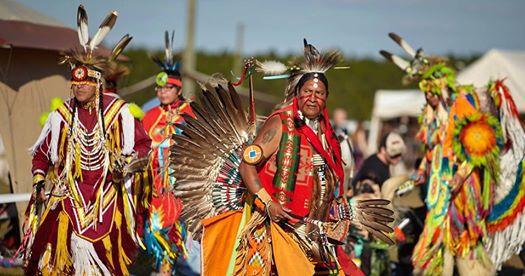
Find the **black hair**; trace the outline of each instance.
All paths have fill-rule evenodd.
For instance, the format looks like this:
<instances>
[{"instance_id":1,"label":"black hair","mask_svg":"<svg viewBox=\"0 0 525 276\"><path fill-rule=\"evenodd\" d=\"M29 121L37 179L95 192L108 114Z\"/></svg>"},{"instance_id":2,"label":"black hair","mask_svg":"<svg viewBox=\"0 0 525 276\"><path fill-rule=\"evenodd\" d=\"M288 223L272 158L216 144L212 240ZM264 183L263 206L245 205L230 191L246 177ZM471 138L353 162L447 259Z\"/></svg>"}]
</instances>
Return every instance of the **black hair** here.
<instances>
[{"instance_id":1,"label":"black hair","mask_svg":"<svg viewBox=\"0 0 525 276\"><path fill-rule=\"evenodd\" d=\"M180 79L178 80L182 79L182 78L181 74L179 70L166 70L163 72L167 73L168 77L173 77L171 78Z\"/></svg>"},{"instance_id":2,"label":"black hair","mask_svg":"<svg viewBox=\"0 0 525 276\"><path fill-rule=\"evenodd\" d=\"M99 113L102 119L101 120L101 124L102 132L105 139L106 137L106 128L104 120L104 113L103 96L104 98L103 87L101 83L99 87L98 86L99 91L98 92L96 91L95 93L99 93ZM98 118L97 119L98 121Z\"/></svg>"},{"instance_id":3,"label":"black hair","mask_svg":"<svg viewBox=\"0 0 525 276\"><path fill-rule=\"evenodd\" d=\"M72 112L71 123L69 127L68 135L68 139L71 139L73 128L74 121L75 119L75 115L77 111L78 100L74 97L73 96L72 103Z\"/></svg>"},{"instance_id":4,"label":"black hair","mask_svg":"<svg viewBox=\"0 0 525 276\"><path fill-rule=\"evenodd\" d=\"M117 81L112 79L110 80L106 79L105 82L105 88L108 89L113 89L117 88Z\"/></svg>"},{"instance_id":5,"label":"black hair","mask_svg":"<svg viewBox=\"0 0 525 276\"><path fill-rule=\"evenodd\" d=\"M376 173L371 171L366 171L358 181L369 180L376 184L378 184L379 183L379 179Z\"/></svg>"},{"instance_id":6,"label":"black hair","mask_svg":"<svg viewBox=\"0 0 525 276\"><path fill-rule=\"evenodd\" d=\"M384 147L386 151L387 146L386 148L386 142L388 137L390 133L391 132L389 132L385 134L382 138L380 142L379 149L383 148Z\"/></svg>"},{"instance_id":7,"label":"black hair","mask_svg":"<svg viewBox=\"0 0 525 276\"><path fill-rule=\"evenodd\" d=\"M308 81L313 79L316 78L320 80L325 85L327 96L329 91L328 86L328 81L324 73L314 72L310 72L303 74L303 75L299 80L296 86L294 94L297 95L302 86Z\"/></svg>"}]
</instances>

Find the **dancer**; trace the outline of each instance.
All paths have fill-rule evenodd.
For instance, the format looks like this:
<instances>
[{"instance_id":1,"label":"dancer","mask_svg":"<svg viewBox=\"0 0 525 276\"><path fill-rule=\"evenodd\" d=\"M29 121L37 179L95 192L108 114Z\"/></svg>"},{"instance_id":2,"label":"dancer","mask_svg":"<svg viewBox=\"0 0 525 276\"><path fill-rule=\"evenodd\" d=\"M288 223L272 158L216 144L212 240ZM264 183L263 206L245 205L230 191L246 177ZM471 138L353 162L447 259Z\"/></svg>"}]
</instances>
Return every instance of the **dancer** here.
<instances>
[{"instance_id":1,"label":"dancer","mask_svg":"<svg viewBox=\"0 0 525 276\"><path fill-rule=\"evenodd\" d=\"M180 134L181 130L175 125L184 122L182 114L193 116L190 105L182 96L182 79L178 68L179 64L174 62L172 53L173 33L170 40L168 31L165 31L165 55L163 59L155 58L154 60L161 68L163 72L157 73L155 90L161 104L148 111L142 121L145 128L152 141L152 155L151 166L153 179L153 195L144 230L144 239L148 253L154 257L155 269L171 274L175 272L173 268L178 258L184 255L185 226L178 218L183 207L181 201L175 197L172 191L175 184L175 177L168 165L170 147L174 144L172 135Z\"/></svg>"},{"instance_id":2,"label":"dancer","mask_svg":"<svg viewBox=\"0 0 525 276\"><path fill-rule=\"evenodd\" d=\"M269 275L274 272L283 275L311 275L315 273L326 273L336 275L343 273L335 254L335 245L346 237L351 221L388 242L392 242L385 233L393 230L385 224L392 221L393 212L383 207L388 201L378 199L356 202L351 206L345 201L342 183L344 179L339 145L328 119L325 103L329 93L327 79L324 73L339 61L338 51L322 55L311 45L305 42L305 60L300 69L291 73L286 91L284 108L277 111L268 118L257 135L255 135L255 113L252 93L248 115L244 112L238 95L231 84L222 83L206 86L199 103L191 103L197 119L183 115L188 125L182 126L183 135L175 137L176 143L172 150L174 174L177 179L175 194L181 197L185 205L181 217L186 220L190 231L202 238L202 274L229 274ZM252 62L247 62L242 79L251 76L255 69ZM265 70L268 64L258 63L257 68Z\"/></svg>"},{"instance_id":3,"label":"dancer","mask_svg":"<svg viewBox=\"0 0 525 276\"><path fill-rule=\"evenodd\" d=\"M523 133L516 116L511 112L513 103L512 99L500 83L488 96L480 97L481 91L476 91L471 85L457 85L454 70L446 66L444 59L427 57L420 48L416 51L396 34L391 33L390 37L395 41L414 59L410 63L385 51L380 51L383 55L408 73L408 78L419 80L419 89L426 94L427 105L422 116L422 128L418 136L424 142L428 149L418 174L422 183L427 183L428 187L426 203L429 210L425 222L425 227L413 255L415 271L427 275L442 273L446 275L452 275L455 262L461 275L472 273L479 275L493 275L504 259L503 247L507 246L510 251L519 251L524 238L513 230L520 229L523 196L509 191L515 190L524 185L522 178L523 143L516 139L516 134ZM500 185L502 172L510 176L505 185ZM489 113L491 105L499 108L499 112ZM510 149L512 158L505 159ZM498 102L493 98L506 99ZM507 165L503 168L503 159ZM502 128L507 130L503 135ZM506 200L506 204L498 204ZM493 196L499 194L499 199ZM499 212L494 212L496 206Z\"/></svg>"},{"instance_id":4,"label":"dancer","mask_svg":"<svg viewBox=\"0 0 525 276\"><path fill-rule=\"evenodd\" d=\"M135 227L136 192L143 179L135 176L134 172L139 171L146 165L151 142L140 123L133 118L125 102L113 96L103 94L103 70L106 59L93 52L116 22L117 13L113 12L108 15L93 38L89 39L86 10L80 5L77 13L79 38L82 50L69 52L62 61L71 67L71 87L74 97L68 100L50 115L33 149L33 175L34 191L28 210L27 230L24 239L26 266L26 275L60 275L67 274L90 275L128 275L127 268L139 243ZM112 54L120 53L122 49L117 45Z\"/></svg>"}]
</instances>

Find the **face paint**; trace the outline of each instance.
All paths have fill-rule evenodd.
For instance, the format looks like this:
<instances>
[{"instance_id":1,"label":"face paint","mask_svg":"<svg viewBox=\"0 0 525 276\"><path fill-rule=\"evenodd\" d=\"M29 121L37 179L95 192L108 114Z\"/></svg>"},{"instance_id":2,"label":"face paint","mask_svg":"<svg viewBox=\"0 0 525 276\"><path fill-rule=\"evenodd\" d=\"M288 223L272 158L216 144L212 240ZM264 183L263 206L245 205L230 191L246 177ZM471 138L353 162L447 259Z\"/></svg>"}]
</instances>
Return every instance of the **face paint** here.
<instances>
[{"instance_id":1,"label":"face paint","mask_svg":"<svg viewBox=\"0 0 525 276\"><path fill-rule=\"evenodd\" d=\"M321 113L324 108L326 103L327 93L324 83L319 81L316 77L314 79L306 81L299 91L298 98L298 106L301 111L307 118L312 119L317 117Z\"/></svg>"}]
</instances>

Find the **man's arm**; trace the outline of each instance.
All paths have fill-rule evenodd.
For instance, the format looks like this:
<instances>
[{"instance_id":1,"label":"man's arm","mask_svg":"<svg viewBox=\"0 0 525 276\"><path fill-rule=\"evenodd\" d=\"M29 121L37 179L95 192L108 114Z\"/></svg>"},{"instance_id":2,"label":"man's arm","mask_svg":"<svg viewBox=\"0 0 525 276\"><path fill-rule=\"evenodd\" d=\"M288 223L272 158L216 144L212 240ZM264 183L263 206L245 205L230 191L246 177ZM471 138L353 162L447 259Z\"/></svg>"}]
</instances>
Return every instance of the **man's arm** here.
<instances>
[{"instance_id":1,"label":"man's arm","mask_svg":"<svg viewBox=\"0 0 525 276\"><path fill-rule=\"evenodd\" d=\"M240 173L244 183L251 193L257 195L257 197L263 201L267 208L271 219L278 221L284 218L287 219L292 219L288 213L290 210L273 201L268 193L264 188L258 176L256 166L248 164L243 160L239 168ZM261 147L264 160L272 156L278 149L282 133L282 125L279 116L273 116L266 121L259 134L256 138L253 143Z\"/></svg>"},{"instance_id":2,"label":"man's arm","mask_svg":"<svg viewBox=\"0 0 525 276\"><path fill-rule=\"evenodd\" d=\"M263 156L263 160L268 158L277 151L281 137L282 133L282 128L279 116L273 116L266 121L253 143L261 147ZM239 169L243 181L248 189L252 194L255 194L263 187L259 179L257 172L256 165L251 165L243 161L240 166Z\"/></svg>"},{"instance_id":3,"label":"man's arm","mask_svg":"<svg viewBox=\"0 0 525 276\"><path fill-rule=\"evenodd\" d=\"M146 156L149 152L151 148L151 140L140 121L139 121L135 119L135 138L134 151L137 152L138 158Z\"/></svg>"},{"instance_id":4,"label":"man's arm","mask_svg":"<svg viewBox=\"0 0 525 276\"><path fill-rule=\"evenodd\" d=\"M45 192L44 185L47 172L51 163L49 150L50 150L51 133L50 131L44 140L43 140L41 144L36 147L33 156L32 160L33 190L33 196L38 196L37 200L41 201L45 201Z\"/></svg>"}]
</instances>

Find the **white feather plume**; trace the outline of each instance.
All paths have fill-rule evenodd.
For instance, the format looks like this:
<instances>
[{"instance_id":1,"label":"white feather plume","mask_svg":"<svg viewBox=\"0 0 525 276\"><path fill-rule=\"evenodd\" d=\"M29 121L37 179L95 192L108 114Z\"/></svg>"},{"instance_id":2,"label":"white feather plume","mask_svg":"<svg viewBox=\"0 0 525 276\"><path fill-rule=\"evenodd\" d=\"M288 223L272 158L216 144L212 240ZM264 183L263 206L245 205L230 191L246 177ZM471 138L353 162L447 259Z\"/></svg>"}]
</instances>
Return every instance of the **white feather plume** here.
<instances>
[{"instance_id":1,"label":"white feather plume","mask_svg":"<svg viewBox=\"0 0 525 276\"><path fill-rule=\"evenodd\" d=\"M82 4L78 7L77 16L77 31L80 45L86 50L86 49L89 39L88 20L87 13L84 8Z\"/></svg>"},{"instance_id":2,"label":"white feather plume","mask_svg":"<svg viewBox=\"0 0 525 276\"><path fill-rule=\"evenodd\" d=\"M416 51L402 38L398 35L394 33L389 33L389 35L393 41L394 40L411 58L415 58L416 56Z\"/></svg>"},{"instance_id":3,"label":"white feather plume","mask_svg":"<svg viewBox=\"0 0 525 276\"><path fill-rule=\"evenodd\" d=\"M256 64L257 71L262 72L266 75L278 75L283 74L288 70L287 66L280 62L276 61L267 61L261 62L257 61Z\"/></svg>"},{"instance_id":4,"label":"white feather plume","mask_svg":"<svg viewBox=\"0 0 525 276\"><path fill-rule=\"evenodd\" d=\"M89 44L89 47L91 51L95 50L100 43L102 42L105 37L113 27L116 21L118 15L116 11L113 11L107 16L101 24L96 34L95 35L91 40Z\"/></svg>"},{"instance_id":5,"label":"white feather plume","mask_svg":"<svg viewBox=\"0 0 525 276\"><path fill-rule=\"evenodd\" d=\"M410 63L402 58L396 55L392 55L392 62L398 66L398 67L404 71L405 71L410 67Z\"/></svg>"}]
</instances>

